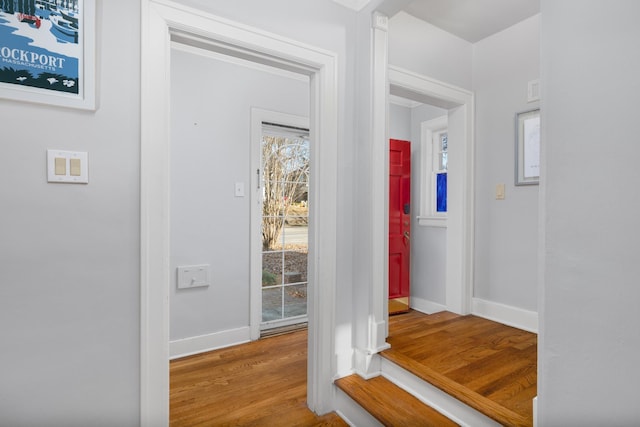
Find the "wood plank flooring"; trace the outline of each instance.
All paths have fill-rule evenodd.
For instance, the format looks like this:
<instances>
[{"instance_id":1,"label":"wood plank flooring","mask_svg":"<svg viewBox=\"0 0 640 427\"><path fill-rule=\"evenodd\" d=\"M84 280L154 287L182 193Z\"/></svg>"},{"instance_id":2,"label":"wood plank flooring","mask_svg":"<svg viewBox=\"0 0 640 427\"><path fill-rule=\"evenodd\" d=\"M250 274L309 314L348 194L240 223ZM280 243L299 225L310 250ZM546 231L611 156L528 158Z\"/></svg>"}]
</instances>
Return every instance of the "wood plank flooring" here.
<instances>
[{"instance_id":1,"label":"wood plank flooring","mask_svg":"<svg viewBox=\"0 0 640 427\"><path fill-rule=\"evenodd\" d=\"M303 330L241 345L175 360L170 363L170 423L171 427L186 426L343 426L347 425L337 414L329 414L319 418L306 407L307 331Z\"/></svg>"},{"instance_id":2,"label":"wood plank flooring","mask_svg":"<svg viewBox=\"0 0 640 427\"><path fill-rule=\"evenodd\" d=\"M382 376L366 380L355 374L337 380L336 385L381 423L386 426L401 427L457 427L457 424L396 385Z\"/></svg>"},{"instance_id":3,"label":"wood plank flooring","mask_svg":"<svg viewBox=\"0 0 640 427\"><path fill-rule=\"evenodd\" d=\"M532 399L537 395L537 335L471 315L461 316L447 312L427 315L414 311L390 317L390 335L387 341L391 344L391 349L384 351L381 355L494 419L503 425L512 426L532 426Z\"/></svg>"}]
</instances>

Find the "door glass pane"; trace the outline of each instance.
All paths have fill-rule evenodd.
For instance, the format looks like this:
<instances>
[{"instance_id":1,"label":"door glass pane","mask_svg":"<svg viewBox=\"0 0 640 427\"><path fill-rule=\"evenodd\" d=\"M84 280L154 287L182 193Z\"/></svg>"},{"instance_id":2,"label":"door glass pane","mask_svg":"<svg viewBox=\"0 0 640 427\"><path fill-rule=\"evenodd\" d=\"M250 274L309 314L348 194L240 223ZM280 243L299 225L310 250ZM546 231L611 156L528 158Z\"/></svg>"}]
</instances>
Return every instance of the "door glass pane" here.
<instances>
[{"instance_id":1,"label":"door glass pane","mask_svg":"<svg viewBox=\"0 0 640 427\"><path fill-rule=\"evenodd\" d=\"M438 173L436 176L436 212L447 212L447 173Z\"/></svg>"},{"instance_id":2,"label":"door glass pane","mask_svg":"<svg viewBox=\"0 0 640 427\"><path fill-rule=\"evenodd\" d=\"M282 295L282 287L263 289L262 294L262 321L265 322L281 319L283 312L282 304L283 300Z\"/></svg>"},{"instance_id":3,"label":"door glass pane","mask_svg":"<svg viewBox=\"0 0 640 427\"><path fill-rule=\"evenodd\" d=\"M308 131L283 129L274 129L273 125L264 125L262 138L263 192L262 240L263 252L262 257L263 269L262 281L263 289L263 322L270 322L268 327L278 327L278 321L285 321L291 317L306 317L307 297L308 210L309 168L309 150ZM307 321L303 318L301 322Z\"/></svg>"},{"instance_id":4,"label":"door glass pane","mask_svg":"<svg viewBox=\"0 0 640 427\"><path fill-rule=\"evenodd\" d=\"M307 314L307 284L300 284L298 285L292 285L285 288L284 297L284 317L289 317L305 315Z\"/></svg>"}]
</instances>

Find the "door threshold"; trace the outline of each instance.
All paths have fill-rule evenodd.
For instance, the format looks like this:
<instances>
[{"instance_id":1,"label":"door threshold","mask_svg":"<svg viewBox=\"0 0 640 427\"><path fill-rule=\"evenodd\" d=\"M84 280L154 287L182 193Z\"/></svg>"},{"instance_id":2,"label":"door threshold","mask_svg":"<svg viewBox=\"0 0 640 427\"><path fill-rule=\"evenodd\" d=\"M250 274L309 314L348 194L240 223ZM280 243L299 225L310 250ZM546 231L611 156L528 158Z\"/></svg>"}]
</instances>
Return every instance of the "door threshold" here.
<instances>
[{"instance_id":1,"label":"door threshold","mask_svg":"<svg viewBox=\"0 0 640 427\"><path fill-rule=\"evenodd\" d=\"M261 331L260 335L260 339L265 338L276 336L297 331L307 329L308 325L308 322L301 323L279 327L263 330Z\"/></svg>"}]
</instances>

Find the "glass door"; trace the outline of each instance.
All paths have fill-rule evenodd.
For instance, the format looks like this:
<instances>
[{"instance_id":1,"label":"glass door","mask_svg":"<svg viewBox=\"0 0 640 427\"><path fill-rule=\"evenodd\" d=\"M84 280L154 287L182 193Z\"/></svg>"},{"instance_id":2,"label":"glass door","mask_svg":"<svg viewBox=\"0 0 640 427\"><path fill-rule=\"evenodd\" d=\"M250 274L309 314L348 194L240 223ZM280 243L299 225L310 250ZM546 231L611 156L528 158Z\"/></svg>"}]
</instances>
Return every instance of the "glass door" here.
<instances>
[{"instance_id":1,"label":"glass door","mask_svg":"<svg viewBox=\"0 0 640 427\"><path fill-rule=\"evenodd\" d=\"M282 126L264 122L261 142L262 166L262 317L261 330L269 329L307 322L307 292L308 222L309 159L309 130Z\"/></svg>"}]
</instances>

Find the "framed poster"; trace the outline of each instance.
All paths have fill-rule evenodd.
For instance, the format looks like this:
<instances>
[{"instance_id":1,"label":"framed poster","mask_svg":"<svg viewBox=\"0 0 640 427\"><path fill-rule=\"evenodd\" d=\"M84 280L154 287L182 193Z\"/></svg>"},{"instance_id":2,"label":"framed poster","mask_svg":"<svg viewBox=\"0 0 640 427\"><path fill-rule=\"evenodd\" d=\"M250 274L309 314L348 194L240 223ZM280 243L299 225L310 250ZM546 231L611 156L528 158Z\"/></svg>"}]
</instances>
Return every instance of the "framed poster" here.
<instances>
[{"instance_id":1,"label":"framed poster","mask_svg":"<svg viewBox=\"0 0 640 427\"><path fill-rule=\"evenodd\" d=\"M94 110L95 106L95 0L0 0L0 97L15 100Z\"/></svg>"},{"instance_id":2,"label":"framed poster","mask_svg":"<svg viewBox=\"0 0 640 427\"><path fill-rule=\"evenodd\" d=\"M515 123L516 127L515 168L515 185L534 185L539 183L540 169L540 109L517 113Z\"/></svg>"}]
</instances>

